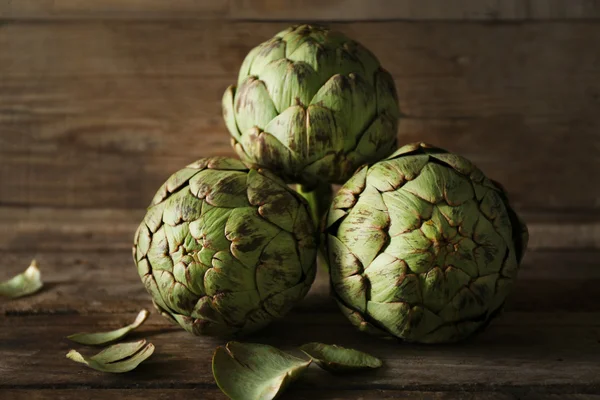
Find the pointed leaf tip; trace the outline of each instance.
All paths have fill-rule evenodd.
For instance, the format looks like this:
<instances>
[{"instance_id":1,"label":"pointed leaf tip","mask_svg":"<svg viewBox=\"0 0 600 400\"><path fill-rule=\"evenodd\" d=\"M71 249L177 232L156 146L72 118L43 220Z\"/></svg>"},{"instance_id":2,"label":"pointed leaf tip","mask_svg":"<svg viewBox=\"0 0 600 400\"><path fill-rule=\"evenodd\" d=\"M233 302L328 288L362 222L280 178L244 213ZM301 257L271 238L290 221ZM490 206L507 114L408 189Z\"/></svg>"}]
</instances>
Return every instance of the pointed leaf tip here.
<instances>
[{"instance_id":1,"label":"pointed leaf tip","mask_svg":"<svg viewBox=\"0 0 600 400\"><path fill-rule=\"evenodd\" d=\"M147 310L143 309L138 314L133 323L121 328L112 331L92 333L77 333L66 337L70 340L85 345L98 345L116 341L126 336L130 332L136 329L145 322L149 314Z\"/></svg>"},{"instance_id":2,"label":"pointed leaf tip","mask_svg":"<svg viewBox=\"0 0 600 400\"><path fill-rule=\"evenodd\" d=\"M114 373L121 373L128 372L134 369L153 354L155 348L153 344L149 343L145 340L141 340L137 342L118 344L108 347L96 355L89 357L84 356L75 350L71 350L67 353L66 357L76 362L84 364L91 368L101 372Z\"/></svg>"},{"instance_id":3,"label":"pointed leaf tip","mask_svg":"<svg viewBox=\"0 0 600 400\"><path fill-rule=\"evenodd\" d=\"M24 272L9 279L3 282L0 282L0 296L3 296L11 298L16 298L26 296L34 293L38 291L43 287L43 283L41 279L41 273L38 267L36 260L32 260L29 267Z\"/></svg>"},{"instance_id":4,"label":"pointed leaf tip","mask_svg":"<svg viewBox=\"0 0 600 400\"><path fill-rule=\"evenodd\" d=\"M381 360L368 354L354 349L350 349L335 345L329 345L321 343L308 343L299 348L309 356L322 368L332 373L349 372L380 368L383 364Z\"/></svg>"}]
</instances>

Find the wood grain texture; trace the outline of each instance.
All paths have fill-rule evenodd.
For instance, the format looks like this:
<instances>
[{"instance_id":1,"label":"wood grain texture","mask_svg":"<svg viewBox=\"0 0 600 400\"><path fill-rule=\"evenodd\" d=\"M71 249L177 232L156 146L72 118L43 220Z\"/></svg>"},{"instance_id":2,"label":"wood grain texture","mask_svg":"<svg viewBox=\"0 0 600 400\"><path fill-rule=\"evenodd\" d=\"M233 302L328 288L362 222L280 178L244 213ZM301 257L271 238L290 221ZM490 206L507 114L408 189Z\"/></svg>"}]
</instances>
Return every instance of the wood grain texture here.
<instances>
[{"instance_id":1,"label":"wood grain texture","mask_svg":"<svg viewBox=\"0 0 600 400\"><path fill-rule=\"evenodd\" d=\"M296 386L300 390L327 388L332 394L339 390L353 390L490 391L522 387L555 393L593 393L600 390L600 347L598 336L599 313L561 315L561 321L551 314L507 314L484 333L463 344L434 346L400 344L390 340L376 340L351 328L339 312L316 312L309 316L291 313L288 317L272 324L270 329L246 339L290 350L309 341L332 343L363 350L383 359L386 367L374 372L354 375L351 380L344 376L333 376L312 367ZM65 389L76 388L146 388L215 389L210 362L214 348L225 343L225 339L199 338L171 325L154 313L144 325L128 337L132 340L144 337L156 345L156 353L132 373L121 375L109 375L90 370L63 357L70 348L76 348L87 354L93 354L96 349L72 344L63 337L75 332L92 329L111 329L129 321L135 314L122 314L10 316L0 320L0 389L24 387Z\"/></svg>"},{"instance_id":2,"label":"wood grain texture","mask_svg":"<svg viewBox=\"0 0 600 400\"><path fill-rule=\"evenodd\" d=\"M600 395L588 394L572 394L566 393L556 394L542 393L528 389L505 388L495 392L467 391L463 390L440 392L385 390L336 390L333 394L327 387L316 390L312 388L294 388L286 393L284 399L289 400L328 400L346 398L350 399L371 400L397 399L408 400L600 400ZM227 400L226 396L216 389L196 388L198 389L85 389L86 400L111 400L115 399L130 400L165 400L180 399ZM61 389L57 390L45 389L0 389L0 394L11 400L81 400L83 391L75 389Z\"/></svg>"},{"instance_id":3,"label":"wood grain texture","mask_svg":"<svg viewBox=\"0 0 600 400\"><path fill-rule=\"evenodd\" d=\"M226 86L233 81L246 51L286 25L279 23L165 22L161 23L75 22L33 24L21 23L0 25L0 130L1 185L0 204L72 208L144 208L160 183L171 173L203 155L233 155L221 116L220 98ZM515 25L386 22L333 25L371 48L393 75L398 88L403 119L399 129L400 142L427 141L460 153L474 161L491 177L505 184L517 209L527 211L599 213L600 205L600 185L592 184L600 169L600 121L597 111L600 100L600 53L592 51L600 41L600 25L590 24L550 23Z\"/></svg>"},{"instance_id":4,"label":"wood grain texture","mask_svg":"<svg viewBox=\"0 0 600 400\"><path fill-rule=\"evenodd\" d=\"M291 400L326 400L346 398L350 399L373 400L393 399L414 400L513 400L517 398L510 393L494 392L470 392L462 391L432 392L388 390L337 390L333 393L329 388L294 388L286 392L282 399ZM216 389L191 389L85 389L86 400L110 400L114 399L127 400L167 400L180 399L227 400L226 396ZM0 394L11 400L40 400L44 399L61 400L81 400L82 391L74 389L50 390L46 389L38 390L0 390ZM598 400L600 396L562 394L560 399L554 395L544 395L535 399L542 400Z\"/></svg>"},{"instance_id":5,"label":"wood grain texture","mask_svg":"<svg viewBox=\"0 0 600 400\"><path fill-rule=\"evenodd\" d=\"M0 251L31 253L38 251L56 252L61 251L96 251L129 250L133 240L133 235L145 213L145 209L94 209L44 208L4 207L0 206ZM600 215L570 214L551 215L544 213L523 213L522 217L527 223L530 234L530 241L528 246L529 250L564 250L572 252L578 250L600 250Z\"/></svg>"},{"instance_id":6,"label":"wood grain texture","mask_svg":"<svg viewBox=\"0 0 600 400\"><path fill-rule=\"evenodd\" d=\"M150 300L137 274L129 249L114 251L58 251L2 252L0 281L24 271L33 257L38 261L46 287L36 295L9 301L0 301L0 315L29 315L136 312L142 307L151 307ZM528 253L521 268L514 292L507 302L507 310L515 312L600 312L600 269L597 262L600 257L599 251L577 252L541 251ZM307 319L317 308L329 312L338 310L329 296L329 286L327 274L321 270L310 293L298 307L299 312L306 314Z\"/></svg>"},{"instance_id":7,"label":"wood grain texture","mask_svg":"<svg viewBox=\"0 0 600 400\"><path fill-rule=\"evenodd\" d=\"M464 0L445 1L441 0L376 0L372 1L358 0L336 0L324 2L319 0L232 0L230 15L235 18L259 20L353 20L468 20L472 21L491 20L523 20L590 19L600 17L600 3L596 1L570 0L503 0L498 1Z\"/></svg>"},{"instance_id":8,"label":"wood grain texture","mask_svg":"<svg viewBox=\"0 0 600 400\"><path fill-rule=\"evenodd\" d=\"M7 0L0 3L0 19L16 20L29 19L47 20L54 19L202 19L219 18L229 20L248 19L261 21L270 20L323 20L327 21L384 20L460 20L464 21L563 20L594 19L600 17L600 3L596 0L502 0L498 1L466 0L455 0L451 2L443 0L334 0L325 2L317 0L174 0L167 1L153 0L106 0L93 2L77 0Z\"/></svg>"}]
</instances>

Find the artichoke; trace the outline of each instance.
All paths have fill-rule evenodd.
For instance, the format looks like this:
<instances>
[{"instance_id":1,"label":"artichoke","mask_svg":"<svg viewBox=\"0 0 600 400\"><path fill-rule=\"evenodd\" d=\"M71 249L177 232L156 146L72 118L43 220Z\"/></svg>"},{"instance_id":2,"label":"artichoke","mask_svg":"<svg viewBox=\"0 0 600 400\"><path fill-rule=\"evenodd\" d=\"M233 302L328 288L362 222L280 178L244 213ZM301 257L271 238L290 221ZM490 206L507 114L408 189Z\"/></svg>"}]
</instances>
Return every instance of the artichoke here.
<instances>
[{"instance_id":1,"label":"artichoke","mask_svg":"<svg viewBox=\"0 0 600 400\"><path fill-rule=\"evenodd\" d=\"M316 236L306 203L279 178L265 169L254 169L237 160L221 157L201 159L172 175L159 189L135 235L133 253L139 274L159 311L195 335L242 335L259 329L275 318L282 316L307 293L315 277Z\"/></svg>"},{"instance_id":2,"label":"artichoke","mask_svg":"<svg viewBox=\"0 0 600 400\"><path fill-rule=\"evenodd\" d=\"M396 337L409 342L434 343L458 341L484 327L500 310L513 286L528 240L527 228L510 206L505 191L465 158L422 143L405 145L380 163L361 168L340 190L333 200L324 228L333 294L344 314L361 330L384 336Z\"/></svg>"},{"instance_id":3,"label":"artichoke","mask_svg":"<svg viewBox=\"0 0 600 400\"><path fill-rule=\"evenodd\" d=\"M249 52L241 67L237 84L229 87L223 97L223 113L235 150L244 161L255 163L272 169L288 182L304 184L310 191L318 182L344 183L358 167L365 163L374 162L390 154L395 149L399 110L395 86L390 74L382 69L376 57L364 47L341 34L321 27L300 25L288 28Z\"/></svg>"}]
</instances>

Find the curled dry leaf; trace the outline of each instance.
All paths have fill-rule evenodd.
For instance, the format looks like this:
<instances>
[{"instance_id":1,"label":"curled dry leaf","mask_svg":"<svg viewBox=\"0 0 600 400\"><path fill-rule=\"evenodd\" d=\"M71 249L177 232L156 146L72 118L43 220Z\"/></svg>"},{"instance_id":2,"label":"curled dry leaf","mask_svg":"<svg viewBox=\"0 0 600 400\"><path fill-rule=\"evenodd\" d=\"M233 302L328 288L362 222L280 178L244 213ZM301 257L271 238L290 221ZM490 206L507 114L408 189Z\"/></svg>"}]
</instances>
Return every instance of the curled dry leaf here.
<instances>
[{"instance_id":1,"label":"curled dry leaf","mask_svg":"<svg viewBox=\"0 0 600 400\"><path fill-rule=\"evenodd\" d=\"M311 363L310 359L306 360L295 357L268 345L233 342L229 342L225 347L218 347L214 353L212 367L215 379L220 389L233 400L268 400L273 399L283 392L288 385L299 377Z\"/></svg>"},{"instance_id":2,"label":"curled dry leaf","mask_svg":"<svg viewBox=\"0 0 600 400\"><path fill-rule=\"evenodd\" d=\"M69 351L66 357L72 360L86 365L91 368L102 372L115 373L121 373L128 372L134 369L153 354L154 350L154 345L145 340L141 340L136 342L117 344L109 347L94 356L86 357L74 350Z\"/></svg>"},{"instance_id":3,"label":"curled dry leaf","mask_svg":"<svg viewBox=\"0 0 600 400\"><path fill-rule=\"evenodd\" d=\"M381 360L368 354L354 349L350 349L335 345L330 345L319 343L308 343L299 348L309 356L322 368L328 371L336 373L341 372L348 372L380 368L383 365Z\"/></svg>"},{"instance_id":4,"label":"curled dry leaf","mask_svg":"<svg viewBox=\"0 0 600 400\"><path fill-rule=\"evenodd\" d=\"M4 296L12 298L17 298L35 293L43 287L43 283L41 280L41 274L36 261L32 259L30 266L22 273L6 281L0 283L0 296Z\"/></svg>"},{"instance_id":5,"label":"curled dry leaf","mask_svg":"<svg viewBox=\"0 0 600 400\"><path fill-rule=\"evenodd\" d=\"M122 328L107 332L87 333L78 333L68 336L67 338L77 343L88 345L99 345L115 341L120 339L127 335L128 333L142 325L148 317L149 313L146 309L140 311L133 323Z\"/></svg>"}]
</instances>

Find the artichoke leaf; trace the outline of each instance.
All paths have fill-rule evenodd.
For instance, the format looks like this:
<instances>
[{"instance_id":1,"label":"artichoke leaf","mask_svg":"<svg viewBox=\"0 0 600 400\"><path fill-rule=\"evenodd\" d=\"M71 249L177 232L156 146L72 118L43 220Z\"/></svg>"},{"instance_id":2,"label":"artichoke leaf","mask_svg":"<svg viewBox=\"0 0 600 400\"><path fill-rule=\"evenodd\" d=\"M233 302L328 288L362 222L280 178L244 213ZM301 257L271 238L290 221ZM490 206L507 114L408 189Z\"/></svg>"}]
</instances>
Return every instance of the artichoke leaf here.
<instances>
[{"instance_id":1,"label":"artichoke leaf","mask_svg":"<svg viewBox=\"0 0 600 400\"><path fill-rule=\"evenodd\" d=\"M149 343L145 340L141 340L136 342L117 344L109 347L94 356L88 357L84 356L75 350L71 350L67 353L66 357L71 360L86 365L91 368L101 372L114 373L123 373L128 372L134 369L153 354L155 348L153 344Z\"/></svg>"},{"instance_id":2,"label":"artichoke leaf","mask_svg":"<svg viewBox=\"0 0 600 400\"><path fill-rule=\"evenodd\" d=\"M138 314L133 323L121 328L107 332L87 333L77 333L66 337L70 340L85 345L97 345L104 344L118 340L126 336L130 332L136 329L145 322L149 314L147 310L143 309Z\"/></svg>"},{"instance_id":3,"label":"artichoke leaf","mask_svg":"<svg viewBox=\"0 0 600 400\"><path fill-rule=\"evenodd\" d=\"M16 298L26 296L34 293L38 291L43 287L43 283L41 279L41 274L37 264L36 260L32 260L29 267L24 272L13 277L12 278L0 283L0 296L3 296L11 298Z\"/></svg>"},{"instance_id":4,"label":"artichoke leaf","mask_svg":"<svg viewBox=\"0 0 600 400\"><path fill-rule=\"evenodd\" d=\"M300 349L315 361L323 369L333 373L359 371L380 368L383 364L381 360L369 354L354 349L346 348L336 345L331 345L313 342L302 345Z\"/></svg>"},{"instance_id":5,"label":"artichoke leaf","mask_svg":"<svg viewBox=\"0 0 600 400\"><path fill-rule=\"evenodd\" d=\"M229 342L225 347L221 346L216 349L212 362L213 375L217 384L222 391L233 400L268 400L276 398L287 388L289 384L298 379L311 363L311 359L306 360L295 357L271 346L260 344Z\"/></svg>"},{"instance_id":6,"label":"artichoke leaf","mask_svg":"<svg viewBox=\"0 0 600 400\"><path fill-rule=\"evenodd\" d=\"M256 127L263 130L272 119L276 117L278 113L264 82L253 77L249 77L236 89L234 100L234 110L239 131L243 135L248 132L251 128Z\"/></svg>"}]
</instances>

